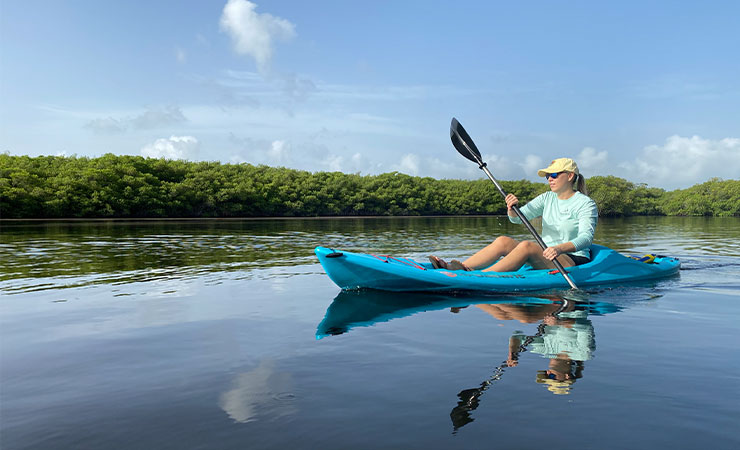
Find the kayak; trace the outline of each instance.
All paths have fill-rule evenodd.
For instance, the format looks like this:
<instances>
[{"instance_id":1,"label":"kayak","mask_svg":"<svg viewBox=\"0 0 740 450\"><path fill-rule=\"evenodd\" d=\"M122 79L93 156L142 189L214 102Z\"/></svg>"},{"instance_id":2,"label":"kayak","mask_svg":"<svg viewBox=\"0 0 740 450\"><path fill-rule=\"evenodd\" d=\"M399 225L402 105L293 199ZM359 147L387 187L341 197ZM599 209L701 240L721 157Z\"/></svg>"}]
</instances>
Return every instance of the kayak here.
<instances>
[{"instance_id":1,"label":"kayak","mask_svg":"<svg viewBox=\"0 0 740 450\"><path fill-rule=\"evenodd\" d=\"M434 269L430 263L420 263L409 258L341 251L320 246L314 251L330 279L343 290L368 289L417 292L426 291L477 291L500 292L536 291L552 289L569 289L568 283L557 270L536 270L527 265L514 272L455 271L444 269ZM589 286L611 285L664 278L678 273L681 261L671 257L651 255L643 261L623 255L607 247L595 244L590 247L592 260L584 265L565 268L578 287Z\"/></svg>"},{"instance_id":2,"label":"kayak","mask_svg":"<svg viewBox=\"0 0 740 450\"><path fill-rule=\"evenodd\" d=\"M433 293L410 293L402 292L394 293L375 290L358 290L350 291L342 290L335 298L327 310L324 318L317 327L316 338L320 339L349 332L352 328L373 326L377 324L425 312L452 308L462 309L472 305L514 305L529 311L535 311L539 308L550 306L557 302L562 302L563 298L552 295L544 295L534 296L530 293L522 295L480 293L462 296ZM622 307L612 303L589 301L584 303L580 302L573 306L575 310L583 311L590 315L600 316L621 311Z\"/></svg>"}]
</instances>

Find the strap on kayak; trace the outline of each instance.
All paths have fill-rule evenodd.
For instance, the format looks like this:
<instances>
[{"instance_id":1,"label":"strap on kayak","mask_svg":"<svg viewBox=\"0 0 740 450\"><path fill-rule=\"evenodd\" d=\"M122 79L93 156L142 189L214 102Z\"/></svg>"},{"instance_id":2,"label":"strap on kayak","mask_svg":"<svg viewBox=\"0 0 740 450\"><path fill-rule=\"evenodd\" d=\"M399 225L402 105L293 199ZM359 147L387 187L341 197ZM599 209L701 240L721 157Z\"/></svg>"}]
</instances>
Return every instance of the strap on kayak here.
<instances>
[{"instance_id":1,"label":"strap on kayak","mask_svg":"<svg viewBox=\"0 0 740 450\"><path fill-rule=\"evenodd\" d=\"M420 265L414 261L405 258L401 258L395 257L388 255L378 255L372 254L370 255L384 262L388 263L392 260L399 262L403 264L423 270L427 270L426 268Z\"/></svg>"},{"instance_id":2,"label":"strap on kayak","mask_svg":"<svg viewBox=\"0 0 740 450\"><path fill-rule=\"evenodd\" d=\"M645 255L641 257L635 256L630 256L630 258L636 260L640 262L648 263L654 263L654 260L659 256L655 254L645 254Z\"/></svg>"}]
</instances>

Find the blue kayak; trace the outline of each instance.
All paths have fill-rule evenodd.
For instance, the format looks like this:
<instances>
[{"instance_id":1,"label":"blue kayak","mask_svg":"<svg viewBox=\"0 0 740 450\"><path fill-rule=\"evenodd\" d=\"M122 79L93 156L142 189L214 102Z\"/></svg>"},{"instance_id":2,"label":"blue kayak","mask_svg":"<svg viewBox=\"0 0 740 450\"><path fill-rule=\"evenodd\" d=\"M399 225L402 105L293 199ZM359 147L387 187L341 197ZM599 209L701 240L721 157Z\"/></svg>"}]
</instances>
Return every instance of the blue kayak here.
<instances>
[{"instance_id":1,"label":"blue kayak","mask_svg":"<svg viewBox=\"0 0 740 450\"><path fill-rule=\"evenodd\" d=\"M513 305L531 312L550 307L555 303L562 303L563 297L541 294L537 296L530 293L522 295L478 293L470 293L461 297L456 294L393 292L374 290L358 290L350 291L342 290L335 298L327 310L324 318L317 327L316 335L317 339L349 332L352 328L373 326L377 324L425 312L453 308L461 309L473 305ZM621 311L622 307L616 304L589 300L575 304L574 310L583 311L591 316L595 315L600 316Z\"/></svg>"},{"instance_id":2,"label":"blue kayak","mask_svg":"<svg viewBox=\"0 0 740 450\"><path fill-rule=\"evenodd\" d=\"M516 272L453 271L445 269L434 269L430 263L420 263L408 258L340 251L319 246L314 251L330 279L344 290L362 289L366 288L391 291L477 291L500 292L536 291L552 289L568 289L569 285L557 270L535 270L526 265ZM578 287L619 284L663 278L676 274L680 268L680 260L671 257L657 256L645 262L623 255L602 245L591 245L592 260L588 263L566 269Z\"/></svg>"}]
</instances>

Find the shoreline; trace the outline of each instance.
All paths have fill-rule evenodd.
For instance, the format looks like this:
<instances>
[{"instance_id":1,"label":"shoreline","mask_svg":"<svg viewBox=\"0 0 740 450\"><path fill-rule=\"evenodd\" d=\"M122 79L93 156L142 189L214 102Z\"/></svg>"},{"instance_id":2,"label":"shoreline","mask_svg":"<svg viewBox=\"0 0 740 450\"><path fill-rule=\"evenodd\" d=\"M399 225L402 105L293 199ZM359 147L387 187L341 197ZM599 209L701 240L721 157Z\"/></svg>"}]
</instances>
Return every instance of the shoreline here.
<instances>
[{"instance_id":1,"label":"shoreline","mask_svg":"<svg viewBox=\"0 0 740 450\"><path fill-rule=\"evenodd\" d=\"M506 215L492 215L481 214L477 215L409 215L375 216L371 215L361 216L299 216L287 217L283 216L253 217L246 216L242 217L184 217L180 218L174 217L153 218L149 217L140 218L136 217L126 218L21 218L0 219L0 223L9 222L101 222L111 221L113 222L132 221L232 221L255 220L308 220L335 219L375 219L410 218L436 218L459 217L506 217Z\"/></svg>"},{"instance_id":2,"label":"shoreline","mask_svg":"<svg viewBox=\"0 0 740 450\"><path fill-rule=\"evenodd\" d=\"M0 218L0 225L4 223L25 223L30 222L34 223L49 222L71 223L80 222L190 222L204 221L213 222L283 220L287 221L302 220L317 220L338 219L342 220L353 219L398 219L421 218L491 218L496 217L507 218L506 214L478 214L474 215L409 215L377 216L370 215L364 216L307 216L287 217L281 216L259 217L169 217L157 218L145 217L115 218L12 218L8 219ZM630 216L617 216L622 218L641 217L651 217L718 218L740 218L736 216L706 216L632 215ZM604 216L599 219L613 218L611 216Z\"/></svg>"}]
</instances>

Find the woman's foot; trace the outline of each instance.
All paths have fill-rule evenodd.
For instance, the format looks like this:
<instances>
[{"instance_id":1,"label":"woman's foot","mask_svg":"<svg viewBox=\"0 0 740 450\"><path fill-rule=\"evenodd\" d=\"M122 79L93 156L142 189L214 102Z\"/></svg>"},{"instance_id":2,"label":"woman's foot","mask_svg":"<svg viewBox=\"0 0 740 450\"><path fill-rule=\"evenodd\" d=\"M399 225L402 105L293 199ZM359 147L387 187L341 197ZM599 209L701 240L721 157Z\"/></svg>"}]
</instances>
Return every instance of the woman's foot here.
<instances>
[{"instance_id":1,"label":"woman's foot","mask_svg":"<svg viewBox=\"0 0 740 450\"><path fill-rule=\"evenodd\" d=\"M450 270L458 270L471 271L472 269L468 267L461 262L457 260L453 260L448 264L447 265L447 269Z\"/></svg>"},{"instance_id":2,"label":"woman's foot","mask_svg":"<svg viewBox=\"0 0 740 450\"><path fill-rule=\"evenodd\" d=\"M433 255L431 255L428 257L434 269L448 269L448 264L443 260Z\"/></svg>"}]
</instances>

